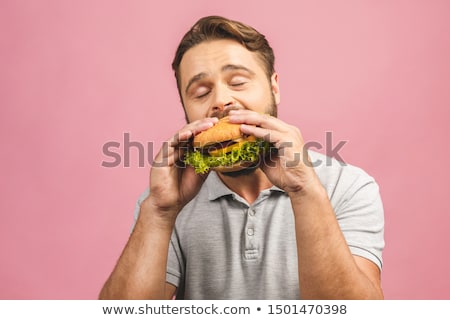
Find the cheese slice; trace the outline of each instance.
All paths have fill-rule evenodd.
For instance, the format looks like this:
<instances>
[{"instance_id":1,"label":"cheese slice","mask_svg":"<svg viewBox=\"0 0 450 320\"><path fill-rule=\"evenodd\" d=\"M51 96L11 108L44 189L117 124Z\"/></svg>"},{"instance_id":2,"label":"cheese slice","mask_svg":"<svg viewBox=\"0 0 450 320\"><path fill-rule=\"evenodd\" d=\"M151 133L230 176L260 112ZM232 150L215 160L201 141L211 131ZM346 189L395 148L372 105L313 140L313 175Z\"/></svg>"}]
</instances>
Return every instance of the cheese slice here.
<instances>
[{"instance_id":1,"label":"cheese slice","mask_svg":"<svg viewBox=\"0 0 450 320\"><path fill-rule=\"evenodd\" d=\"M235 142L237 143L235 143L223 148L209 151L209 154L212 156L216 157L221 156L232 151L232 150L239 149L240 149L243 144L247 142L252 142L256 141L256 137L252 136L250 136L245 139L246 140L240 139Z\"/></svg>"}]
</instances>

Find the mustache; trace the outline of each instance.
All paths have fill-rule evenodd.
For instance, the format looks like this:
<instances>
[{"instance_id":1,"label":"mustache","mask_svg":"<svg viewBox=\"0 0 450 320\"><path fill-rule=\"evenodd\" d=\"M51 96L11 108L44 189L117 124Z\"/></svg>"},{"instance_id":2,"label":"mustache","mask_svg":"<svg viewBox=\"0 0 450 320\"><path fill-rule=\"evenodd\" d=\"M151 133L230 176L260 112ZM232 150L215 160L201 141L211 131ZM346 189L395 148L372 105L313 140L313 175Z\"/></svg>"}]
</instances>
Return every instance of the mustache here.
<instances>
[{"instance_id":1,"label":"mustache","mask_svg":"<svg viewBox=\"0 0 450 320\"><path fill-rule=\"evenodd\" d=\"M221 110L216 110L212 112L211 117L216 117L220 119L224 117L228 116L229 112L232 110L237 110L242 109L244 108L234 105L230 105L232 106L227 106Z\"/></svg>"}]
</instances>

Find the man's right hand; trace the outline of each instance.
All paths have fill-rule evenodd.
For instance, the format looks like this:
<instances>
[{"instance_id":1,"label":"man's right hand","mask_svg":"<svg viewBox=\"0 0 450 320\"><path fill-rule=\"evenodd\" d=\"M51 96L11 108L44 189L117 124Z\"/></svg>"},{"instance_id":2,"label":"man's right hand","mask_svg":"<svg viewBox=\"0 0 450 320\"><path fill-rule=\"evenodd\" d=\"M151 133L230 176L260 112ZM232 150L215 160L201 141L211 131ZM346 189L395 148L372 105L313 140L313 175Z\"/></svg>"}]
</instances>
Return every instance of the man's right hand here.
<instances>
[{"instance_id":1,"label":"man's right hand","mask_svg":"<svg viewBox=\"0 0 450 320\"><path fill-rule=\"evenodd\" d=\"M203 182L205 177L197 174L192 167L185 167L180 161L186 148L188 140L196 134L213 126L219 120L216 118L209 118L189 123L163 145L163 147L156 156L150 174L150 195L142 202L139 216L132 234L115 268L102 289L99 298L104 299L171 299L176 287L166 282L166 276L167 256L171 234L178 213L198 192Z\"/></svg>"},{"instance_id":2,"label":"man's right hand","mask_svg":"<svg viewBox=\"0 0 450 320\"><path fill-rule=\"evenodd\" d=\"M180 211L198 192L206 176L194 173L194 168L184 165L181 161L187 147L187 142L195 135L213 126L219 120L216 118L205 118L188 124L180 130L168 141L164 143L162 148L155 157L150 174L150 195L142 204L143 208L149 206L153 209L147 212L159 212L163 221L174 223L177 215Z\"/></svg>"}]
</instances>

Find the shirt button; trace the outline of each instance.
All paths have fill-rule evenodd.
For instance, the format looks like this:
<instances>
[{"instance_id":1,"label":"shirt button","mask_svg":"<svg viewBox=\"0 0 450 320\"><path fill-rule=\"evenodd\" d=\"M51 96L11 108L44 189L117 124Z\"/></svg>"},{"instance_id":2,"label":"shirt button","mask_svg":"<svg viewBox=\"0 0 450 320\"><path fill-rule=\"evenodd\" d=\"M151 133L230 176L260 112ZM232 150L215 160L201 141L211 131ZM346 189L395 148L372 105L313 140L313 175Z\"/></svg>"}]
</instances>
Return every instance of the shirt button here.
<instances>
[{"instance_id":1,"label":"shirt button","mask_svg":"<svg viewBox=\"0 0 450 320\"><path fill-rule=\"evenodd\" d=\"M249 236L253 236L254 234L254 229L252 228L248 228L247 231L247 235Z\"/></svg>"},{"instance_id":2,"label":"shirt button","mask_svg":"<svg viewBox=\"0 0 450 320\"><path fill-rule=\"evenodd\" d=\"M248 208L248 213L250 216L254 216L255 215L255 211L254 210L250 208L249 210Z\"/></svg>"}]
</instances>

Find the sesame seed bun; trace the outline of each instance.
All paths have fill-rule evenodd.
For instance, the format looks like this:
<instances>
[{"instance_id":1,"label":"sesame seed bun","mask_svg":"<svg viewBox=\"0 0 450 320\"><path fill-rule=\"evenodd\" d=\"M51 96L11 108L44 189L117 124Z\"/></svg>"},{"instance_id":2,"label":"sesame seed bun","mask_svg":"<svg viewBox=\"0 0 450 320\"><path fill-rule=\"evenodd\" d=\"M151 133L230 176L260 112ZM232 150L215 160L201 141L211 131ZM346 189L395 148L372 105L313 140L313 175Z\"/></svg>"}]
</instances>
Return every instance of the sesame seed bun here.
<instances>
[{"instance_id":1,"label":"sesame seed bun","mask_svg":"<svg viewBox=\"0 0 450 320\"><path fill-rule=\"evenodd\" d=\"M219 120L214 126L200 133L194 137L193 144L195 148L202 148L206 146L211 144L218 143L230 140L235 140L241 138L243 135L240 129L240 125L238 124L229 123L229 117L224 117Z\"/></svg>"},{"instance_id":2,"label":"sesame seed bun","mask_svg":"<svg viewBox=\"0 0 450 320\"><path fill-rule=\"evenodd\" d=\"M240 171L250 167L256 167L260 165L260 158L269 149L269 143L252 135L245 135L240 130L240 124L235 124L229 123L229 117L224 117L212 127L196 135L192 142L192 148L186 154L184 158L185 163L194 167L196 173L205 173L211 170L222 172L231 172Z\"/></svg>"}]
</instances>

